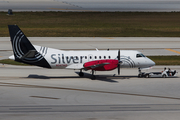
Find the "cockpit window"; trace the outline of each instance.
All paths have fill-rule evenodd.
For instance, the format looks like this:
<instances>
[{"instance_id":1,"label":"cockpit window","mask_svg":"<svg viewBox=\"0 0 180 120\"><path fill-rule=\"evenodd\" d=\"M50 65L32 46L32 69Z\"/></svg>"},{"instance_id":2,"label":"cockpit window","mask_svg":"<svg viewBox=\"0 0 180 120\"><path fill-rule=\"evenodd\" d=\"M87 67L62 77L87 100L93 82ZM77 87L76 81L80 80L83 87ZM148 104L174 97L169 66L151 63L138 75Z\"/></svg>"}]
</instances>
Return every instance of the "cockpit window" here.
<instances>
[{"instance_id":1,"label":"cockpit window","mask_svg":"<svg viewBox=\"0 0 180 120\"><path fill-rule=\"evenodd\" d=\"M142 54L137 54L136 56L137 58L142 57L146 57Z\"/></svg>"}]
</instances>

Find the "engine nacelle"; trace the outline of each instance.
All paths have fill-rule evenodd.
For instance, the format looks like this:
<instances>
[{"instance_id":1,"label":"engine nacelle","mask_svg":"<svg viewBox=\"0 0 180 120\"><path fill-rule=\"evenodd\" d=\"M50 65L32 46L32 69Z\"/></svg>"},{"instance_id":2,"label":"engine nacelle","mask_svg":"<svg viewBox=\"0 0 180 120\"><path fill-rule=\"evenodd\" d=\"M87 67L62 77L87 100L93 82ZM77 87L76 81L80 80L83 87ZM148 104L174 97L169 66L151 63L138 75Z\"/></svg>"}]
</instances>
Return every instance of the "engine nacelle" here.
<instances>
[{"instance_id":1,"label":"engine nacelle","mask_svg":"<svg viewBox=\"0 0 180 120\"><path fill-rule=\"evenodd\" d=\"M98 60L87 62L84 64L84 67L89 70L92 69L90 70L101 71L108 71L116 69L119 63L119 61L117 60L112 59L108 59L106 60Z\"/></svg>"}]
</instances>

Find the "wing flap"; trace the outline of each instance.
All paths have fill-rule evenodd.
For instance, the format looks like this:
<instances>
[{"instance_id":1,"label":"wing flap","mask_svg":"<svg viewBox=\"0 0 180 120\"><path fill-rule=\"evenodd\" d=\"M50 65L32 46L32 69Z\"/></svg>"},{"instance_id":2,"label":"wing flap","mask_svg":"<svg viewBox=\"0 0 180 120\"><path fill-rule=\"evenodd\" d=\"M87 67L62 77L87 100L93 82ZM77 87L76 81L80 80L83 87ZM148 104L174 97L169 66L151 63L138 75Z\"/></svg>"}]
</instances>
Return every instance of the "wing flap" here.
<instances>
[{"instance_id":1,"label":"wing flap","mask_svg":"<svg viewBox=\"0 0 180 120\"><path fill-rule=\"evenodd\" d=\"M72 64L68 66L67 65L66 69L83 69L84 68L83 64Z\"/></svg>"}]
</instances>

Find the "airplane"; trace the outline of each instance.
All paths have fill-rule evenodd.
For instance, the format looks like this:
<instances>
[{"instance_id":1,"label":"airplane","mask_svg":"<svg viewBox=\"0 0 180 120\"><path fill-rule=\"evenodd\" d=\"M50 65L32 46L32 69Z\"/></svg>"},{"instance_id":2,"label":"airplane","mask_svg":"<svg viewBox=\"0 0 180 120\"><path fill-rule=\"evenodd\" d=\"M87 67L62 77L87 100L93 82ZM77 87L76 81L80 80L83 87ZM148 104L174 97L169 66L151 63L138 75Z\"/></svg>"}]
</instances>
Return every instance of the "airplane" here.
<instances>
[{"instance_id":1,"label":"airplane","mask_svg":"<svg viewBox=\"0 0 180 120\"><path fill-rule=\"evenodd\" d=\"M67 69L80 70L79 74L80 78L84 76L83 69L84 71L91 70L92 72L91 79L96 79L96 76L94 75L94 71L109 71L118 68L118 76L120 73L120 68L138 68L140 72L142 70L140 69L149 68L155 65L155 62L143 55L141 52L133 50L101 50L95 49L97 50L77 51L67 51L56 49L41 46L33 45L31 43L25 35L17 25L8 25L10 37L11 39L12 47L14 55L10 56L9 58L14 60L18 62L24 63L50 69Z\"/></svg>"}]
</instances>

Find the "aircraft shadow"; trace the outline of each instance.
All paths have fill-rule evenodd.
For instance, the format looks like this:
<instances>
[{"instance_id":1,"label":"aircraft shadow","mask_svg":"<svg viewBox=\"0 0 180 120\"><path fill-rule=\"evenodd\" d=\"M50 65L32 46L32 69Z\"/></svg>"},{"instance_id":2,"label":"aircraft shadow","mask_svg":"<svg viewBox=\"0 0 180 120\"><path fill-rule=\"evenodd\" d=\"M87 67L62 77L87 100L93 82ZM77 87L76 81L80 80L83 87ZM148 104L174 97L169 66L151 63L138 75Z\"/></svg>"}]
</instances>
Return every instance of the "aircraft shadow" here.
<instances>
[{"instance_id":1,"label":"aircraft shadow","mask_svg":"<svg viewBox=\"0 0 180 120\"><path fill-rule=\"evenodd\" d=\"M73 78L77 78L81 79L86 78L92 80L91 78L91 74L85 73L84 72L84 77L79 77L79 72L74 72L78 75L76 76L52 76L54 77L50 76L51 77L47 76L34 74L30 74L27 78L40 79L64 79L68 78L66 79ZM96 75L96 79L94 80L97 80L105 82L117 83L119 82L113 79L117 79L124 80L132 78L136 78L138 76L115 76L111 75L113 76L107 75Z\"/></svg>"}]
</instances>

